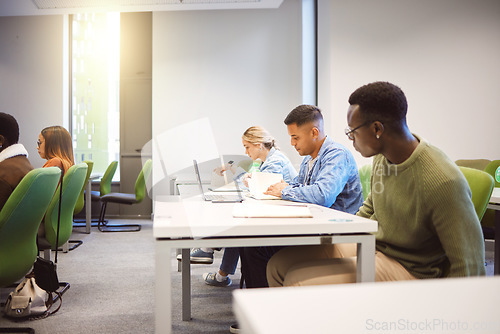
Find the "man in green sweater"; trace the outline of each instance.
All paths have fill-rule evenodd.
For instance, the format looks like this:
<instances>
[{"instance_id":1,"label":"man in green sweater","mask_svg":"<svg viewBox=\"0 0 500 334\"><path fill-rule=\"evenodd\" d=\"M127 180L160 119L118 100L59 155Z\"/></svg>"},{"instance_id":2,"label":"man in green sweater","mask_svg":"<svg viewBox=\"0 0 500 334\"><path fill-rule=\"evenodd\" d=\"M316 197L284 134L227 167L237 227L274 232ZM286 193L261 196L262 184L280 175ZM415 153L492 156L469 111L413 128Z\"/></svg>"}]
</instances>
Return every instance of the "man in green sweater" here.
<instances>
[{"instance_id":1,"label":"man in green sweater","mask_svg":"<svg viewBox=\"0 0 500 334\"><path fill-rule=\"evenodd\" d=\"M476 276L484 274L484 242L478 218L471 200L471 193L466 180L457 166L441 151L410 131L406 123L407 102L404 94L398 86L385 82L376 82L360 87L350 95L347 119L349 127L346 132L354 147L364 157L373 157L371 191L357 215L379 221L376 236L375 280L380 281L403 280L430 278ZM291 286L356 282L356 245L330 245L289 247L273 255L267 267L267 278L270 286Z\"/></svg>"}]
</instances>

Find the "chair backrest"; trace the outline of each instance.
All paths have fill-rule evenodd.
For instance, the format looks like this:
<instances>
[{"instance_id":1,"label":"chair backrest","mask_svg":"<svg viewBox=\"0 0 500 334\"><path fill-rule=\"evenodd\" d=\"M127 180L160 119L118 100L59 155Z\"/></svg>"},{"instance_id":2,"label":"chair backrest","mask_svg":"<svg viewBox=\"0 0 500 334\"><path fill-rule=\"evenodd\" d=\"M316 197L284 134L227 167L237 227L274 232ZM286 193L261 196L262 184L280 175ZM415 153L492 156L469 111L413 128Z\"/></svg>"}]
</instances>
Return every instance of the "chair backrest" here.
<instances>
[{"instance_id":1,"label":"chair backrest","mask_svg":"<svg viewBox=\"0 0 500 334\"><path fill-rule=\"evenodd\" d=\"M455 163L459 166L477 169L482 170L491 162L491 160L485 159L460 159L455 161Z\"/></svg>"},{"instance_id":2,"label":"chair backrest","mask_svg":"<svg viewBox=\"0 0 500 334\"><path fill-rule=\"evenodd\" d=\"M56 167L50 167L32 170L25 176L11 194L0 212L0 287L10 285L28 273L36 259L38 251L37 250L36 240L38 229L59 181L60 177L60 169Z\"/></svg>"},{"instance_id":3,"label":"chair backrest","mask_svg":"<svg viewBox=\"0 0 500 334\"><path fill-rule=\"evenodd\" d=\"M62 197L60 222L59 237L58 245L56 245L56 239L58 219L59 205L60 191L58 187L50 203L44 218L45 238L50 244L52 248L59 247L68 241L72 233L73 221L73 213L76 202L84 183L88 167L86 163L80 163L69 168L63 178Z\"/></svg>"},{"instance_id":4,"label":"chair backrest","mask_svg":"<svg viewBox=\"0 0 500 334\"><path fill-rule=\"evenodd\" d=\"M87 171L83 187L77 199L74 210L73 214L78 214L83 209L85 201L84 200L84 192L89 179L92 172L93 166L93 161L84 161L82 162L86 163L88 168Z\"/></svg>"},{"instance_id":5,"label":"chair backrest","mask_svg":"<svg viewBox=\"0 0 500 334\"><path fill-rule=\"evenodd\" d=\"M471 168L465 167L459 167L466 179L468 183L471 190L472 196L472 201L474 205L479 220L481 220L485 212L494 187L494 181L492 177L486 172Z\"/></svg>"},{"instance_id":6,"label":"chair backrest","mask_svg":"<svg viewBox=\"0 0 500 334\"><path fill-rule=\"evenodd\" d=\"M141 171L136 181L135 186L135 195L137 202L138 203L142 201L145 197L146 191L146 181L148 180L151 173L152 165L152 160L150 159L145 162Z\"/></svg>"},{"instance_id":7,"label":"chair backrest","mask_svg":"<svg viewBox=\"0 0 500 334\"><path fill-rule=\"evenodd\" d=\"M500 187L500 182L496 179L495 175L496 171L500 166L500 160L493 160L485 167L484 171L491 175L495 180L495 187Z\"/></svg>"},{"instance_id":8,"label":"chair backrest","mask_svg":"<svg viewBox=\"0 0 500 334\"><path fill-rule=\"evenodd\" d=\"M365 165L361 167L360 167L358 173L359 171L359 175L363 191L363 198L365 201L367 197L371 190L371 176L372 166L370 165Z\"/></svg>"},{"instance_id":9,"label":"chair backrest","mask_svg":"<svg viewBox=\"0 0 500 334\"><path fill-rule=\"evenodd\" d=\"M118 163L118 161L112 161L107 168L100 182L100 195L101 197L111 192L111 186L112 180L116 171Z\"/></svg>"}]
</instances>

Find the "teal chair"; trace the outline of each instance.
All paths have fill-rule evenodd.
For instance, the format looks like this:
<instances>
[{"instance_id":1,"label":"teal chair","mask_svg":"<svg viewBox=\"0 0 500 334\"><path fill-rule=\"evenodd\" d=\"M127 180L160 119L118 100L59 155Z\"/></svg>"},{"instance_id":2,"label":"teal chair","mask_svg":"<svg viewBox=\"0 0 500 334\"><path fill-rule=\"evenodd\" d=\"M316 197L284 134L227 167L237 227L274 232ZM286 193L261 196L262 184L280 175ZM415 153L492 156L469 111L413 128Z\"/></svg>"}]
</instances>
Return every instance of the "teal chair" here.
<instances>
[{"instance_id":1,"label":"teal chair","mask_svg":"<svg viewBox=\"0 0 500 334\"><path fill-rule=\"evenodd\" d=\"M486 172L471 168L463 167L459 167L466 179L468 183L471 190L472 198L471 198L477 215L480 221L482 219L485 212L494 187L494 181L492 177Z\"/></svg>"},{"instance_id":2,"label":"teal chair","mask_svg":"<svg viewBox=\"0 0 500 334\"><path fill-rule=\"evenodd\" d=\"M129 204L127 205L136 204L142 202L146 195L146 182L151 174L152 164L151 158L144 163L144 164L136 180L135 187L135 193L132 194L128 193L123 193L111 192L101 197L101 211L99 221L99 230L103 232L131 232L140 231L142 225L134 224L112 225L104 223L105 214L107 205L108 203Z\"/></svg>"},{"instance_id":3,"label":"teal chair","mask_svg":"<svg viewBox=\"0 0 500 334\"><path fill-rule=\"evenodd\" d=\"M7 287L24 277L31 269L36 259L37 253L36 237L38 229L60 178L60 169L56 167L34 169L25 176L11 194L0 212L0 287ZM34 328L24 327L0 328L1 333L35 333Z\"/></svg>"},{"instance_id":4,"label":"teal chair","mask_svg":"<svg viewBox=\"0 0 500 334\"><path fill-rule=\"evenodd\" d=\"M359 169L359 175L363 191L363 199L366 200L371 190L371 176L372 166L370 165L365 165L360 168Z\"/></svg>"},{"instance_id":5,"label":"teal chair","mask_svg":"<svg viewBox=\"0 0 500 334\"><path fill-rule=\"evenodd\" d=\"M71 235L73 226L73 214L76 203L84 183L88 168L86 163L81 163L70 167L63 177L62 195L60 221L59 235L57 245L56 243L59 207L60 191L59 186L50 203L44 218L43 223L45 233L44 237L39 237L38 240L39 251L43 250L45 259L50 260L50 251L59 247L66 243L69 239Z\"/></svg>"}]
</instances>

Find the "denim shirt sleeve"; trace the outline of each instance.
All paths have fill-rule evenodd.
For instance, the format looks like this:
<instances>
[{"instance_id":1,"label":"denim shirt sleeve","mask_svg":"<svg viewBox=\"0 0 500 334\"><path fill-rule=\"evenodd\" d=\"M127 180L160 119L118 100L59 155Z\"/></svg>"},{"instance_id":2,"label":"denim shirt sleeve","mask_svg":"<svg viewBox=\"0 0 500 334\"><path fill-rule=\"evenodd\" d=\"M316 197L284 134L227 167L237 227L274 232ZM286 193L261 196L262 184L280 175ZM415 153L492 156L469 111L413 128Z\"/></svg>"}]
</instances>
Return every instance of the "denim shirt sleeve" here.
<instances>
[{"instance_id":1,"label":"denim shirt sleeve","mask_svg":"<svg viewBox=\"0 0 500 334\"><path fill-rule=\"evenodd\" d=\"M290 185L283 190L281 195L282 199L316 204L327 207L331 207L336 200L337 196L341 193L349 179L350 167L346 156L346 152L342 150L337 149L327 152L319 157L313 168L309 185L305 185L308 172L307 163L311 158L307 158L302 162L299 174Z\"/></svg>"}]
</instances>

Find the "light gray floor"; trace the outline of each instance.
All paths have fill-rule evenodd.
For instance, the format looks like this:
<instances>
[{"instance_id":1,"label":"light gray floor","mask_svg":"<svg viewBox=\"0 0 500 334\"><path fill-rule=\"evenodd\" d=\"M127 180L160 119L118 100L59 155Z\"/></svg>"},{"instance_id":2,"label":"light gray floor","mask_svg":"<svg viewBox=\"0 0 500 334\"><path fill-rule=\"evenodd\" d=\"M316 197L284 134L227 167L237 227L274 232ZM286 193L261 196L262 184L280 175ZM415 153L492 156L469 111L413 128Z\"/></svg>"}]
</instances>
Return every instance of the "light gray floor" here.
<instances>
[{"instance_id":1,"label":"light gray floor","mask_svg":"<svg viewBox=\"0 0 500 334\"><path fill-rule=\"evenodd\" d=\"M0 326L20 327L27 326L34 328L37 334L78 333L106 334L115 333L154 333L154 241L152 233L152 222L147 220L132 220L142 225L141 232L119 233L101 233L93 226L91 235L83 234L84 228L75 228L72 239L80 239L85 242L78 248L66 254L58 253L58 272L59 280L69 282L72 287L63 295L63 304L59 312L45 319L17 323L0 316ZM235 319L232 313L231 298L231 291L239 286L239 269L233 286L226 288L211 287L203 283L201 276L204 272L217 269L223 252L216 252L214 265L192 265L192 321L188 322L181 321L180 293L181 273L173 272L172 279L174 293L172 297L173 313L173 333L229 333L229 327ZM0 289L0 300L4 302L9 292L7 289ZM176 268L176 259L169 264ZM125 222L111 219L111 223Z\"/></svg>"},{"instance_id":2,"label":"light gray floor","mask_svg":"<svg viewBox=\"0 0 500 334\"><path fill-rule=\"evenodd\" d=\"M0 327L5 326L19 327L30 326L39 334L90 333L94 334L125 333L154 333L154 241L152 233L152 222L148 220L135 221L143 225L141 232L125 233L101 233L94 227L90 235L84 234L82 228L75 228L72 239L82 239L85 243L75 250L65 254L59 253L58 262L58 273L60 281L68 281L72 287L64 294L61 311L43 320L16 322L0 317ZM180 291L181 274L175 271L177 264L173 256L169 264L174 268L172 276L173 333L189 334L200 333L229 333L229 326L235 322L231 304L231 292L239 287L239 269L231 287L227 288L216 288L204 284L201 276L204 272L217 270L223 252L216 252L214 265L192 265L192 320L188 322L181 321ZM493 256L491 243L487 243L487 275L493 275ZM5 301L9 290L0 288L0 300ZM110 223L125 222L112 219Z\"/></svg>"}]
</instances>

